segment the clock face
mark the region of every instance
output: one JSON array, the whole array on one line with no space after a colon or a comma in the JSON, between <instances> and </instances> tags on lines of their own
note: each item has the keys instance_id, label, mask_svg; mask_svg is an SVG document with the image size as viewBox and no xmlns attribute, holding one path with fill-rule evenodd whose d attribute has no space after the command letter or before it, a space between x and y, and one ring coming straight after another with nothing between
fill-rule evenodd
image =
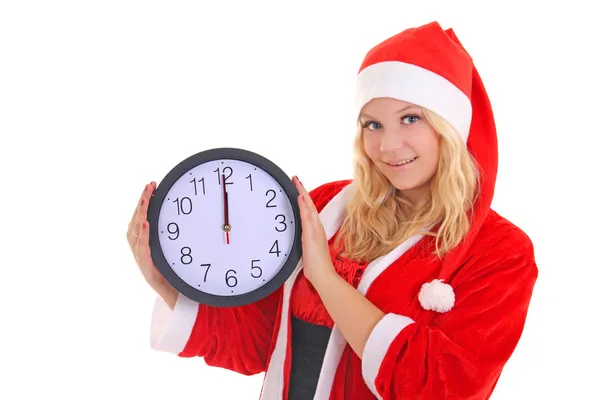
<instances>
[{"instance_id":1,"label":"clock face","mask_svg":"<svg viewBox=\"0 0 600 400\"><path fill-rule=\"evenodd\" d=\"M199 292L215 296L235 296L246 295L257 298L265 296L250 295L271 282L283 269L292 254L295 258L290 261L295 265L299 256L299 250L293 248L298 237L296 214L288 192L272 174L272 169L264 169L255 163L237 159L218 158L200 163L184 171L164 189L154 232L162 254L161 259L182 282ZM283 284L281 276L276 285ZM267 291L272 292L276 286Z\"/></svg>"}]
</instances>

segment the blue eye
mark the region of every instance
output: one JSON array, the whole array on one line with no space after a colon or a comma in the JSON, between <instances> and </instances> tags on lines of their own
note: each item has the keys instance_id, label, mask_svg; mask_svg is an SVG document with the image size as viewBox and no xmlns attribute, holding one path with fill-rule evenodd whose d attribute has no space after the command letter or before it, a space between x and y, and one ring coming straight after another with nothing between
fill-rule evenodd
<instances>
[{"instance_id":1,"label":"blue eye","mask_svg":"<svg viewBox=\"0 0 600 400\"><path fill-rule=\"evenodd\" d=\"M403 122L407 120L411 121L409 122L404 122L407 123L409 125L416 123L419 119L420 121L420 117L416 115L408 115L402 118L402 120Z\"/></svg>"},{"instance_id":2,"label":"blue eye","mask_svg":"<svg viewBox=\"0 0 600 400\"><path fill-rule=\"evenodd\" d=\"M375 130L379 128L374 128L371 126L375 125L379 127L380 127L380 124L376 122L372 121L367 121L362 125L364 129L365 128L369 128L371 130Z\"/></svg>"}]
</instances>

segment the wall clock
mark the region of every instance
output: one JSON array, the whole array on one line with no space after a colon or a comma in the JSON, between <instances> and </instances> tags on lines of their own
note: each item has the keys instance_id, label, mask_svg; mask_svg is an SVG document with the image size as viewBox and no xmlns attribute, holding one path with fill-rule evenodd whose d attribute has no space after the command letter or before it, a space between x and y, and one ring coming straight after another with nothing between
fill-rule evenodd
<instances>
[{"instance_id":1,"label":"wall clock","mask_svg":"<svg viewBox=\"0 0 600 400\"><path fill-rule=\"evenodd\" d=\"M290 178L275 163L256 153L238 148L214 148L195 154L180 162L161 180L151 198L148 211L151 255L158 269L168 282L183 295L202 304L223 307L239 306L255 302L267 296L283 285L301 259L301 222L297 199L299 194Z\"/></svg>"}]
</instances>

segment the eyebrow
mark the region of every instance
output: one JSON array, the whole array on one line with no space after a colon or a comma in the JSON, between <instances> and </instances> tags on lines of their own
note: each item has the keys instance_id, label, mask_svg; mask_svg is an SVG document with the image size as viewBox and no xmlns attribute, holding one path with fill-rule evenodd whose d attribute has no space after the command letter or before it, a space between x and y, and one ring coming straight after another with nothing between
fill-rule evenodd
<instances>
[{"instance_id":1,"label":"eyebrow","mask_svg":"<svg viewBox=\"0 0 600 400\"><path fill-rule=\"evenodd\" d=\"M397 111L396 110L396 114L401 113L409 109L414 108L418 108L418 106L414 105L409 105L405 107ZM365 117L371 119L376 119L376 118L364 113L361 113L360 118Z\"/></svg>"}]
</instances>

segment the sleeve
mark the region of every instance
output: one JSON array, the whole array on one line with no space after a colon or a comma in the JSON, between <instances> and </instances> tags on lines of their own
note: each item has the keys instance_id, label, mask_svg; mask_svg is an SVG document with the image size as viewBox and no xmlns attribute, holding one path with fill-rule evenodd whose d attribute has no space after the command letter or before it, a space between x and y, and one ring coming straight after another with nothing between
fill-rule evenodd
<instances>
[{"instance_id":1,"label":"sleeve","mask_svg":"<svg viewBox=\"0 0 600 400\"><path fill-rule=\"evenodd\" d=\"M207 365L220 367L246 375L251 375L264 372L269 360L274 329L278 321L282 288L280 288L269 296L257 302L240 307L220 308L200 304L180 294L172 311L161 297L157 296L152 314L150 334L151 348L158 351L164 351L183 357L202 357ZM336 182L321 185L309 192L318 209L322 209L332 195L347 182Z\"/></svg>"},{"instance_id":2,"label":"sleeve","mask_svg":"<svg viewBox=\"0 0 600 400\"><path fill-rule=\"evenodd\" d=\"M151 348L158 351L164 351L183 357L203 357L207 365L220 367L246 375L252 375L265 371L281 294L281 287L269 296L255 303L237 307L223 308L200 304L180 294L172 311L158 295L153 309L150 336Z\"/></svg>"},{"instance_id":3,"label":"sleeve","mask_svg":"<svg viewBox=\"0 0 600 400\"><path fill-rule=\"evenodd\" d=\"M534 285L539 272L532 256L516 255L505 259L508 250L494 251L496 260L483 262L455 286L456 303L450 312L437 314L428 324L419 323L406 316L389 313L375 326L366 343L362 360L362 374L371 392L379 399L485 399L493 389L505 364L515 349L523 330Z\"/></svg>"}]
</instances>

